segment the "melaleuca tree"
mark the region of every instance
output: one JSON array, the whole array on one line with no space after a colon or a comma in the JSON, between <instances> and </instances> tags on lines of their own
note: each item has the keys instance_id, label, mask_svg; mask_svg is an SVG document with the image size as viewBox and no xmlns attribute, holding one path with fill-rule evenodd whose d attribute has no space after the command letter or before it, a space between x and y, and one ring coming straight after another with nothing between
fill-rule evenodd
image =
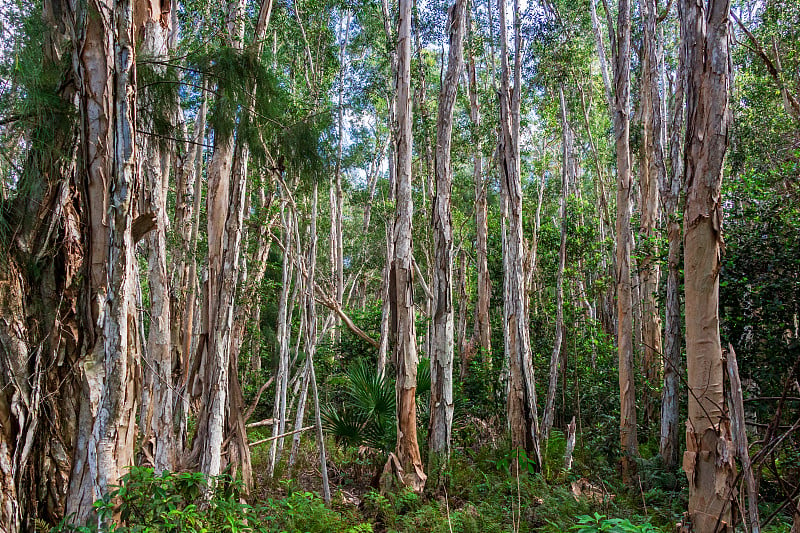
<instances>
[{"instance_id":1,"label":"melaleuca tree","mask_svg":"<svg viewBox=\"0 0 800 533\"><path fill-rule=\"evenodd\" d=\"M76 142L78 134L78 110L71 58L74 49L66 36L70 28L66 3L34 4L15 12L14 18L4 9L4 32L9 32L2 50L2 85L0 91L3 155L0 165L0 287L3 318L0 322L0 402L2 466L0 528L12 532L31 530L36 517L56 522L63 514L73 455L81 384L74 369L83 352L83 316L80 312L85 249L80 210L82 202L76 167Z\"/></svg>"}]
</instances>

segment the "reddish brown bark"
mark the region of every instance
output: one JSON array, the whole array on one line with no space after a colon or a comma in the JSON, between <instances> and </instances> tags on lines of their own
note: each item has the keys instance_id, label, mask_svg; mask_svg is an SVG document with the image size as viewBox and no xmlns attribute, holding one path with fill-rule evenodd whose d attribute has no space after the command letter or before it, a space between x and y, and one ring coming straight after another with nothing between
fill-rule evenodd
<instances>
[{"instance_id":1,"label":"reddish brown bark","mask_svg":"<svg viewBox=\"0 0 800 533\"><path fill-rule=\"evenodd\" d=\"M724 369L719 330L719 275L721 267L722 221L721 187L730 120L729 95L731 64L729 45L729 22L730 0L710 0L708 4L681 0L681 15L686 21L688 43L695 43L686 48L689 77L687 88L687 132L684 158L687 192L684 226L684 250L686 338L689 396L688 419L686 430L687 449L683 458L683 466L689 480L689 516L697 532L733 531L732 512L735 472L733 446L723 390Z\"/></svg>"}]
</instances>

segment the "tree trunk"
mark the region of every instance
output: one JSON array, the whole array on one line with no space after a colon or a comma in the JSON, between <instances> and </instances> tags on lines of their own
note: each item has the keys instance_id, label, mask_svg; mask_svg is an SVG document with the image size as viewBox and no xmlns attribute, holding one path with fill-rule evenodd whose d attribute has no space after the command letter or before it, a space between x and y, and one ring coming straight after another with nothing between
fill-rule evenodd
<instances>
[{"instance_id":1,"label":"tree trunk","mask_svg":"<svg viewBox=\"0 0 800 533\"><path fill-rule=\"evenodd\" d=\"M428 442L429 450L428 472L433 474L437 483L441 481L440 470L445 467L449 458L453 411L454 316L452 296L453 237L451 206L452 172L450 153L453 122L453 113L463 62L463 41L465 30L466 0L457 0L448 11L449 47L447 71L440 90L437 123L437 137L435 158L436 191L432 211L432 224L434 232L433 299L434 304L432 328L430 421Z\"/></svg>"},{"instance_id":2,"label":"tree trunk","mask_svg":"<svg viewBox=\"0 0 800 533\"><path fill-rule=\"evenodd\" d=\"M657 390L662 374L662 340L661 323L657 300L660 276L659 255L657 244L657 227L660 219L659 186L666 178L666 170L661 136L663 119L661 98L659 88L659 66L661 61L657 39L656 19L658 15L656 0L643 0L641 5L644 22L641 94L643 121L641 198L640 247L642 251L642 258L639 266L642 303L643 356L642 360L643 374L648 384L644 400L647 420L655 420L657 405L653 391Z\"/></svg>"},{"instance_id":3,"label":"tree trunk","mask_svg":"<svg viewBox=\"0 0 800 533\"><path fill-rule=\"evenodd\" d=\"M562 345L565 337L563 282L566 258L567 224L567 202L570 184L573 179L574 166L573 159L573 133L568 122L566 105L563 91L563 87L559 87L563 136L562 179L562 188L559 208L561 221L560 234L559 261L557 275L556 300L556 327L554 345L550 360L549 373L549 382L545 407L542 420L542 440L547 441L553 423L554 405L561 359Z\"/></svg>"},{"instance_id":4,"label":"tree trunk","mask_svg":"<svg viewBox=\"0 0 800 533\"><path fill-rule=\"evenodd\" d=\"M685 17L681 17L680 44L670 135L670 172L660 184L660 191L667 223L667 233L668 247L664 338L664 370L661 403L660 444L660 454L666 466L673 467L677 464L679 448L679 388L681 369L680 278L681 226L679 221L680 205L680 193L683 186L683 131L685 119L685 96L687 80L686 64L687 54L683 49L689 45L687 41L687 22Z\"/></svg>"},{"instance_id":5,"label":"tree trunk","mask_svg":"<svg viewBox=\"0 0 800 533\"><path fill-rule=\"evenodd\" d=\"M510 82L505 5L505 0L498 0L500 27L501 55L500 124L498 153L503 211L504 316L503 325L506 357L509 367L509 383L507 399L508 420L510 427L512 447L526 450L539 469L542 465L539 444L538 417L528 325L526 321L524 257L522 206L523 197L520 173L519 122L521 77L521 43L518 4L514 3L515 51L513 90Z\"/></svg>"},{"instance_id":6,"label":"tree trunk","mask_svg":"<svg viewBox=\"0 0 800 533\"><path fill-rule=\"evenodd\" d=\"M0 530L10 533L34 530L36 519L56 524L63 516L77 428L80 397L80 380L74 369L80 358L84 323L78 311L85 251L78 206L82 199L77 180L75 142L78 131L71 115L77 108L75 79L77 74L68 63L59 82L58 95L65 114L59 128L52 130L52 122L44 121L46 136L34 130L16 190L7 200L4 220L10 229L8 246L0 256ZM68 3L48 2L43 5L44 35L44 62L47 69L60 62L66 50L67 33L74 30ZM46 146L39 139L48 139Z\"/></svg>"},{"instance_id":7,"label":"tree trunk","mask_svg":"<svg viewBox=\"0 0 800 533\"><path fill-rule=\"evenodd\" d=\"M684 219L684 255L686 333L689 398L688 417L686 433L687 448L683 458L683 467L689 480L689 513L696 532L733 531L732 504L735 497L733 450L728 415L724 412L725 398L723 392L724 369L719 330L719 274L721 266L722 224L721 185L730 124L729 87L731 76L731 60L729 46L729 22L730 0L712 0L707 4L681 0L682 16L686 21L688 44L686 66L690 76L687 85L687 130L684 160L687 186L686 213Z\"/></svg>"},{"instance_id":8,"label":"tree trunk","mask_svg":"<svg viewBox=\"0 0 800 533\"><path fill-rule=\"evenodd\" d=\"M638 455L633 358L633 332L631 266L631 237L630 226L631 206L630 117L631 10L629 0L619 0L617 29L615 33L608 13L608 26L612 44L614 72L614 102L613 117L617 166L617 188L616 249L617 323L620 396L620 433L622 453L623 478L629 478L634 468L633 459Z\"/></svg>"},{"instance_id":9,"label":"tree trunk","mask_svg":"<svg viewBox=\"0 0 800 533\"><path fill-rule=\"evenodd\" d=\"M294 265L294 217L293 212L286 213L287 208L283 206L281 210L284 233L284 252L282 272L282 281L278 312L278 321L276 334L278 345L278 366L276 374L276 390L273 411L273 418L276 422L273 426L273 435L276 439L271 442L269 465L269 474L273 475L276 464L279 459L279 440L277 436L284 433L286 412L288 383L290 370L289 351L289 344L291 333L291 322L289 316L289 307L294 304L289 297L292 284ZM300 282L299 277L296 283Z\"/></svg>"},{"instance_id":10,"label":"tree trunk","mask_svg":"<svg viewBox=\"0 0 800 533\"><path fill-rule=\"evenodd\" d=\"M133 36L133 10L130 0L115 1L97 0L91 4L79 60L81 101L83 162L87 165L84 186L89 217L86 228L88 245L86 305L86 355L80 367L83 385L77 442L65 513L74 514L74 522L84 524L94 517L93 502L109 491L132 464L136 434L136 406L138 394L136 339L134 286L136 265L132 232L134 201L137 184L134 136L135 112L135 60Z\"/></svg>"},{"instance_id":11,"label":"tree trunk","mask_svg":"<svg viewBox=\"0 0 800 533\"><path fill-rule=\"evenodd\" d=\"M165 145L144 134L140 139L142 178L145 185L142 192L142 211L153 216L156 224L148 236L148 272L150 311L150 324L145 353L146 364L143 368L144 382L140 420L142 435L142 452L145 464L151 465L157 473L175 469L176 443L173 425L173 354L171 346L170 284L167 269L167 232L168 220L166 196L174 144ZM146 1L136 5L137 17L145 15L139 31L143 35L142 54L157 61L166 61L168 57L169 21L169 3L162 7L167 10L163 13L161 4ZM152 114L160 102L155 102L156 97L145 89L139 94L143 128L153 133ZM165 67L153 66L163 74Z\"/></svg>"},{"instance_id":12,"label":"tree trunk","mask_svg":"<svg viewBox=\"0 0 800 533\"><path fill-rule=\"evenodd\" d=\"M323 497L326 504L331 505L331 496L328 477L325 444L321 417L320 404L313 359L315 354L317 341L317 321L316 302L314 294L315 288L315 270L317 258L317 224L318 186L315 181L313 188L311 222L309 230L309 245L306 286L304 298L306 310L306 342L308 362L308 374L307 378L311 380L312 393L314 401L314 411L317 441L320 463L320 470L322 479Z\"/></svg>"},{"instance_id":13,"label":"tree trunk","mask_svg":"<svg viewBox=\"0 0 800 533\"><path fill-rule=\"evenodd\" d=\"M192 193L192 218L190 234L186 249L187 255L188 269L182 291L185 295L181 316L183 325L179 334L172 338L180 341L180 351L177 355L181 360L181 373L182 379L180 385L181 394L176 398L175 410L179 411L176 424L176 437L179 442L180 449L186 449L190 403L200 394L195 394L194 382L198 376L193 372L195 360L199 364L200 354L192 348L200 344L198 331L202 334L201 322L195 322L199 305L198 297L197 262L196 257L200 225L200 218L203 195L202 164L202 147L199 143L205 138L205 120L207 109L207 83L204 79L203 86L204 90L202 103L195 124L194 138L197 143L192 170L194 187ZM179 298L175 309L181 310ZM178 313L172 313L172 317L177 317Z\"/></svg>"},{"instance_id":14,"label":"tree trunk","mask_svg":"<svg viewBox=\"0 0 800 533\"><path fill-rule=\"evenodd\" d=\"M344 198L342 186L342 162L344 131L343 113L344 79L346 68L346 50L349 42L351 18L351 12L346 10L344 36L340 36L340 45L339 64L340 62L337 120L338 136L337 155L330 193L331 231L331 275L335 288L336 302L339 307L343 307L344 285L343 236L343 208ZM337 316L336 321L335 340L340 339L341 321Z\"/></svg>"},{"instance_id":15,"label":"tree trunk","mask_svg":"<svg viewBox=\"0 0 800 533\"><path fill-rule=\"evenodd\" d=\"M397 98L396 107L398 127L396 141L396 210L393 239L394 253L390 277L390 297L392 312L392 329L395 341L393 354L396 367L397 423L397 442L396 455L403 469L403 484L420 493L424 489L426 478L423 468L417 437L416 406L417 367L418 362L413 291L413 272L412 223L413 209L412 186L412 122L410 94L411 34L411 0L400 0L399 9L397 58Z\"/></svg>"},{"instance_id":16,"label":"tree trunk","mask_svg":"<svg viewBox=\"0 0 800 533\"><path fill-rule=\"evenodd\" d=\"M484 362L491 362L491 338L490 311L491 283L488 267L488 212L487 189L483 174L483 164L481 135L480 131L481 119L478 91L476 65L471 46L470 45L468 68L470 111L470 118L472 122L472 132L471 137L474 149L473 156L473 178L475 193L476 254L478 278L476 290L477 296L475 311L474 331L471 344L477 344ZM462 377L468 369L462 365ZM463 352L461 358L465 360Z\"/></svg>"},{"instance_id":17,"label":"tree trunk","mask_svg":"<svg viewBox=\"0 0 800 533\"><path fill-rule=\"evenodd\" d=\"M384 376L392 330L391 318L392 314L392 266L394 262L394 229L393 224L387 221L386 226L386 259L382 275L382 305L380 335L377 366L379 375ZM390 153L388 159L388 201L390 205L396 198L398 143L397 102L397 87L393 80L387 83L387 110L390 133ZM398 74L398 62L399 44L396 43L391 24L391 16L389 8L389 0L382 0L381 4L386 46L389 51L390 59L390 79Z\"/></svg>"}]
</instances>

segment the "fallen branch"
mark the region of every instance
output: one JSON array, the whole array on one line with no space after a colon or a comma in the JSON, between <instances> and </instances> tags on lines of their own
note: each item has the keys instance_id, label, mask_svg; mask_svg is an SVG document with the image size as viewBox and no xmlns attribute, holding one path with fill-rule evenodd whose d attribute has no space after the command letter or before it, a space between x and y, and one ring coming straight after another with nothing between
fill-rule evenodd
<instances>
[{"instance_id":1,"label":"fallen branch","mask_svg":"<svg viewBox=\"0 0 800 533\"><path fill-rule=\"evenodd\" d=\"M313 428L316 426L308 426L297 430L274 436L263 439L250 443L249 442L249 446L252 447L281 438L305 431Z\"/></svg>"},{"instance_id":2,"label":"fallen branch","mask_svg":"<svg viewBox=\"0 0 800 533\"><path fill-rule=\"evenodd\" d=\"M729 382L729 410L731 417L731 427L736 453L742 464L742 474L746 482L747 492L749 523L752 533L760 532L760 522L757 503L758 494L748 449L748 442L745 429L745 416L741 381L739 376L737 359L733 346L729 343L727 357L727 371Z\"/></svg>"},{"instance_id":3,"label":"fallen branch","mask_svg":"<svg viewBox=\"0 0 800 533\"><path fill-rule=\"evenodd\" d=\"M251 428L266 426L270 426L274 424L275 422L273 418L268 418L270 419L265 419L257 422L249 423L246 426L248 429Z\"/></svg>"}]
</instances>

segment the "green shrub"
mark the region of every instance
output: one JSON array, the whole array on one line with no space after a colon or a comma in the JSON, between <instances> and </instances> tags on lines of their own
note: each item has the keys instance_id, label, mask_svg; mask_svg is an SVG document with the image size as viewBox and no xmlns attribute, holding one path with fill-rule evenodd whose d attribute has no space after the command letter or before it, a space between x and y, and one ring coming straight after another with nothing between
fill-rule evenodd
<instances>
[{"instance_id":1,"label":"green shrub","mask_svg":"<svg viewBox=\"0 0 800 533\"><path fill-rule=\"evenodd\" d=\"M570 528L578 533L598 533L602 532L615 533L655 533L660 531L647 522L642 525L634 525L629 519L609 518L596 512L593 516L583 515L578 517L578 523Z\"/></svg>"},{"instance_id":2,"label":"green shrub","mask_svg":"<svg viewBox=\"0 0 800 533\"><path fill-rule=\"evenodd\" d=\"M134 467L120 480L120 485L94 504L97 516L102 524L74 525L69 516L50 533L161 533L239 532L366 533L373 531L371 524L358 524L356 520L326 506L319 497L309 492L295 492L280 500L269 500L262 506L250 506L240 500L241 485L225 476L216 477L209 484L203 475L198 473L175 474L166 472L157 476L150 468Z\"/></svg>"}]
</instances>

